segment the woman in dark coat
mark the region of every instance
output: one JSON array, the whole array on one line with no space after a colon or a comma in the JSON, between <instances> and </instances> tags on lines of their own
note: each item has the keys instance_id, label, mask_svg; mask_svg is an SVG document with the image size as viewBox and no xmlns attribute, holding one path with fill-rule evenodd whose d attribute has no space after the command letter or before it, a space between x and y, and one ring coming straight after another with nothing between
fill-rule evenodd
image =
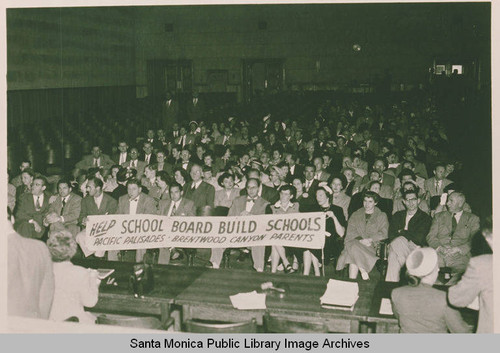
<instances>
[{"instance_id":1,"label":"woman in dark coat","mask_svg":"<svg viewBox=\"0 0 500 353\"><path fill-rule=\"evenodd\" d=\"M316 191L316 199L318 204L317 208L312 210L315 212L325 212L327 217L325 227L327 234L323 251L326 262L328 262L339 255L342 250L343 244L343 238L345 231L346 222L342 208L331 204L331 200L333 192L326 184L322 182ZM304 250L304 275L309 275L311 264L312 263L316 277L320 275L319 266L319 260L322 256L322 250L316 249Z\"/></svg>"}]
</instances>

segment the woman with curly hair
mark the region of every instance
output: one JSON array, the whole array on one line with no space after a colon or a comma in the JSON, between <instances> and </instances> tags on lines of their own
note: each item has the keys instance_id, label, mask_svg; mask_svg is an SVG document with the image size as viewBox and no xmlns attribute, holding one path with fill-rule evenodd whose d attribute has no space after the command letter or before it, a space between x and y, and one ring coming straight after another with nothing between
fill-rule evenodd
<instances>
[{"instance_id":1,"label":"woman with curly hair","mask_svg":"<svg viewBox=\"0 0 500 353\"><path fill-rule=\"evenodd\" d=\"M71 317L77 317L79 322L90 323L95 323L95 317L91 314L85 311L83 307L92 307L97 304L98 298L100 281L96 270L88 269L79 266L73 265L70 261L77 251L77 245L76 241L70 232L65 229L51 232L48 239L47 244L53 263L53 269L55 281L55 287L54 298L50 314L49 319L57 321L63 321Z\"/></svg>"}]
</instances>

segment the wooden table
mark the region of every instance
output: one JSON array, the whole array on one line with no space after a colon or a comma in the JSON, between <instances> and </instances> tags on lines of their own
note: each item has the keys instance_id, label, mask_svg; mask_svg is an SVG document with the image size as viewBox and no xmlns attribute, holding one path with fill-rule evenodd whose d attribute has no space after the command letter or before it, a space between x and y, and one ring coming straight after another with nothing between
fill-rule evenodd
<instances>
[{"instance_id":1,"label":"wooden table","mask_svg":"<svg viewBox=\"0 0 500 353\"><path fill-rule=\"evenodd\" d=\"M283 300L275 296L267 295L266 304L269 313L302 321L321 321L325 323L331 332L359 332L360 323L370 323L375 326L375 332L398 332L398 323L395 317L378 315L378 308L374 312L373 307L379 305L383 294L371 281L359 281L360 296L352 312L348 311L327 309L322 308L319 299L325 291L329 278L319 277L307 277L296 274L288 275L251 272L244 270L221 270L208 270L202 274L188 287L175 298L175 304L183 306L183 321L190 318L207 319L215 319L225 321L242 321L254 318L261 324L266 310L240 310L234 309L228 296L243 292L259 291L262 283L272 281L275 285L280 282L288 284L290 290ZM378 304L374 304L374 299L378 300ZM381 292L376 295L376 291Z\"/></svg>"},{"instance_id":2,"label":"wooden table","mask_svg":"<svg viewBox=\"0 0 500 353\"><path fill-rule=\"evenodd\" d=\"M90 309L91 311L126 314L155 315L159 316L165 321L170 315L170 307L176 297L196 280L206 269L202 267L193 267L162 265L154 265L154 289L142 299L134 297L132 289L128 282L133 270L133 263L119 262L112 262L97 260L73 260L74 264L89 268L98 268L115 269L115 271L110 277L114 278L119 285L106 285L105 280L100 284L99 300L96 306Z\"/></svg>"}]
</instances>

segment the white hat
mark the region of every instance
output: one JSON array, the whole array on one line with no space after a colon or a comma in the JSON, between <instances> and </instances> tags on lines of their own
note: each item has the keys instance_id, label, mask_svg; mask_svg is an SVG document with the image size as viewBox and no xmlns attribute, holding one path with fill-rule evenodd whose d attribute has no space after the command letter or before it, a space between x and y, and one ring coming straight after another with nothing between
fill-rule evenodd
<instances>
[{"instance_id":1,"label":"white hat","mask_svg":"<svg viewBox=\"0 0 500 353\"><path fill-rule=\"evenodd\" d=\"M406 266L409 274L418 277L424 277L428 275L433 272L437 265L438 261L438 257L437 253L434 249L429 247L423 248L418 248L411 252L406 261Z\"/></svg>"}]
</instances>

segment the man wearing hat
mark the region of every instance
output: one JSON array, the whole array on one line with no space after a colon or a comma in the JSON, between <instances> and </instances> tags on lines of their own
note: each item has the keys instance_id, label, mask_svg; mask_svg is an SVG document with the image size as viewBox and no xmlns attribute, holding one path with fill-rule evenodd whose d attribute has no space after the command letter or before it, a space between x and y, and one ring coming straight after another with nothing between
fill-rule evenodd
<instances>
[{"instance_id":1,"label":"man wearing hat","mask_svg":"<svg viewBox=\"0 0 500 353\"><path fill-rule=\"evenodd\" d=\"M200 133L199 135L200 130L198 127L198 123L195 121L190 121L189 126L189 132L186 136L186 140L185 144L193 146L199 143L200 139Z\"/></svg>"},{"instance_id":2,"label":"man wearing hat","mask_svg":"<svg viewBox=\"0 0 500 353\"><path fill-rule=\"evenodd\" d=\"M432 287L436 280L439 272L438 261L438 253L432 248L418 248L410 253L406 261L406 265L411 285L397 288L393 290L391 295L393 312L399 321L400 331L403 333L464 333L471 332L471 328L464 322L459 311L450 307L447 303L446 292Z\"/></svg>"},{"instance_id":3,"label":"man wearing hat","mask_svg":"<svg viewBox=\"0 0 500 353\"><path fill-rule=\"evenodd\" d=\"M464 210L465 200L465 196L459 192L454 192L449 195L447 202L447 206L448 210L436 214L427 237L428 244L437 251L439 258L439 267L446 267L450 268L452 273L463 273L469 261L470 256L471 238L480 229L479 222L479 218L475 215Z\"/></svg>"}]
</instances>

